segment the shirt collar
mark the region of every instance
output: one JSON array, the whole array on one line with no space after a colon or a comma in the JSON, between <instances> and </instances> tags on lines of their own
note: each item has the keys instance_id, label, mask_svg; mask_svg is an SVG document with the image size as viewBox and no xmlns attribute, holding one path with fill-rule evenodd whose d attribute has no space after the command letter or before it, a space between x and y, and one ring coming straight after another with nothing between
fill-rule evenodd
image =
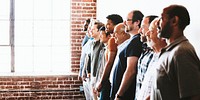
<instances>
[{"instance_id":1,"label":"shirt collar","mask_svg":"<svg viewBox=\"0 0 200 100\"><path fill-rule=\"evenodd\" d=\"M182 36L180 37L173 42L171 43L167 46L162 49L161 52L170 51L171 50L179 44L184 41L188 41L188 39L184 36Z\"/></svg>"}]
</instances>

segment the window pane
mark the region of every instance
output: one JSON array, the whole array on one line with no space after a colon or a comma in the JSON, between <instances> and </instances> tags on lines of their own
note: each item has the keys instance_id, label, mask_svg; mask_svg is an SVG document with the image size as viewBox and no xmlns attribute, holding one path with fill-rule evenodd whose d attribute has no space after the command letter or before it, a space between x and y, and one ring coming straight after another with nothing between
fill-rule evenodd
<instances>
[{"instance_id":1,"label":"window pane","mask_svg":"<svg viewBox=\"0 0 200 100\"><path fill-rule=\"evenodd\" d=\"M0 19L3 20L3 19L6 20L4 19L8 20L9 18L9 16L10 12L9 14L10 10L9 12L10 8L10 0L0 0Z\"/></svg>"},{"instance_id":2,"label":"window pane","mask_svg":"<svg viewBox=\"0 0 200 100\"><path fill-rule=\"evenodd\" d=\"M10 12L9 14L10 4L10 0L0 0L0 45L8 45L9 43L9 16Z\"/></svg>"},{"instance_id":3,"label":"window pane","mask_svg":"<svg viewBox=\"0 0 200 100\"><path fill-rule=\"evenodd\" d=\"M51 60L52 62L51 47L34 47L34 71L37 72L48 72L52 71L52 67L51 64L52 66Z\"/></svg>"},{"instance_id":4,"label":"window pane","mask_svg":"<svg viewBox=\"0 0 200 100\"><path fill-rule=\"evenodd\" d=\"M53 15L53 19L60 20L70 19L69 15L70 17L70 0L59 0L59 2L56 1L58 0L53 0L53 10L52 8ZM68 9L69 9L69 10L65 10Z\"/></svg>"},{"instance_id":5,"label":"window pane","mask_svg":"<svg viewBox=\"0 0 200 100\"><path fill-rule=\"evenodd\" d=\"M18 46L32 46L33 42L33 31L34 33L33 28L33 21L22 21L16 20L15 23L15 45ZM23 50L22 48L21 50Z\"/></svg>"},{"instance_id":6,"label":"window pane","mask_svg":"<svg viewBox=\"0 0 200 100\"><path fill-rule=\"evenodd\" d=\"M33 10L33 5L34 7L33 1L35 0L15 0L15 19L20 20L29 20L29 21L33 19L33 13L34 15Z\"/></svg>"},{"instance_id":7,"label":"window pane","mask_svg":"<svg viewBox=\"0 0 200 100\"><path fill-rule=\"evenodd\" d=\"M39 46L40 46L49 45L47 46L51 45L52 35L52 26L51 28L52 24L50 21L35 21L34 24L33 28L34 26L34 38L33 36L34 40L34 45Z\"/></svg>"},{"instance_id":8,"label":"window pane","mask_svg":"<svg viewBox=\"0 0 200 100\"><path fill-rule=\"evenodd\" d=\"M9 45L9 21L0 21L0 45Z\"/></svg>"},{"instance_id":9,"label":"window pane","mask_svg":"<svg viewBox=\"0 0 200 100\"><path fill-rule=\"evenodd\" d=\"M11 62L10 58L11 60L11 52L10 47L1 47L0 45L0 60L1 58L0 63L0 70L1 68L0 72L11 72L11 65L10 60Z\"/></svg>"},{"instance_id":10,"label":"window pane","mask_svg":"<svg viewBox=\"0 0 200 100\"><path fill-rule=\"evenodd\" d=\"M53 38L52 43L52 45L66 45L70 44L66 42L69 42L70 38L69 27L69 23L68 25L69 21L54 21L53 23L53 27L52 30L53 28L52 32L53 30L52 35L52 40Z\"/></svg>"},{"instance_id":11,"label":"window pane","mask_svg":"<svg viewBox=\"0 0 200 100\"><path fill-rule=\"evenodd\" d=\"M67 72L71 71L70 64L71 64L70 49L70 19L70 5L70 0L28 0L26 1L27 5L25 7L24 2L24 0L17 0L16 8L15 37L15 41L16 47L15 51L16 67L16 72L59 72ZM28 11L24 11L24 10L27 6ZM28 13L29 15L26 14Z\"/></svg>"},{"instance_id":12,"label":"window pane","mask_svg":"<svg viewBox=\"0 0 200 100\"><path fill-rule=\"evenodd\" d=\"M54 46L52 49L52 55L53 53L52 58L52 70L58 72L69 72L71 71L71 67L69 67L70 65L70 61L71 57L70 54L70 50L67 48L71 48L68 46L63 46L59 47L58 45L58 47Z\"/></svg>"},{"instance_id":13,"label":"window pane","mask_svg":"<svg viewBox=\"0 0 200 100\"><path fill-rule=\"evenodd\" d=\"M34 0L34 4L33 2L34 6L34 10L33 11L34 15L34 19L39 20L44 20L42 19L47 20L48 20L52 18L52 10L55 8L52 7L53 3L52 5L52 0ZM60 2L60 0L53 0L56 2Z\"/></svg>"},{"instance_id":14,"label":"window pane","mask_svg":"<svg viewBox=\"0 0 200 100\"><path fill-rule=\"evenodd\" d=\"M15 47L15 72L32 72L34 71L34 67L33 52L33 47L32 47L19 46Z\"/></svg>"}]
</instances>

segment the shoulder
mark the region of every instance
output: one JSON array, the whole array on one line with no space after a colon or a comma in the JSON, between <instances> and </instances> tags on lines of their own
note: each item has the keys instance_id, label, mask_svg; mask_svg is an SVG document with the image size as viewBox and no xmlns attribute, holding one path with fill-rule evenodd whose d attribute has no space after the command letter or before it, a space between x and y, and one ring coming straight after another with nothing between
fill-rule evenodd
<instances>
[{"instance_id":1,"label":"shoulder","mask_svg":"<svg viewBox=\"0 0 200 100\"><path fill-rule=\"evenodd\" d=\"M115 43L115 39L113 37L109 39L108 43L108 47L109 51L117 51L117 44Z\"/></svg>"}]
</instances>

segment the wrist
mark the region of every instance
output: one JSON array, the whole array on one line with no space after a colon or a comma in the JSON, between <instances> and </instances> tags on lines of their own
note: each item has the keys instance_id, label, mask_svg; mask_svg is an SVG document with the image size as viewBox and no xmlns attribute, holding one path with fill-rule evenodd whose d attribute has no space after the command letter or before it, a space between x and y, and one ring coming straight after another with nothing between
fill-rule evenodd
<instances>
[{"instance_id":1,"label":"wrist","mask_svg":"<svg viewBox=\"0 0 200 100\"><path fill-rule=\"evenodd\" d=\"M116 94L116 98L121 99L123 99L123 96L118 94Z\"/></svg>"}]
</instances>

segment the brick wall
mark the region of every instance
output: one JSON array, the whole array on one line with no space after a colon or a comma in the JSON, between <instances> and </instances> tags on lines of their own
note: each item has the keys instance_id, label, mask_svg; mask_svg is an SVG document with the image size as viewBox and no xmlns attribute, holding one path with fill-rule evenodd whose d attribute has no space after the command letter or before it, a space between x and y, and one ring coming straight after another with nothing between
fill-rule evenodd
<instances>
[{"instance_id":1,"label":"brick wall","mask_svg":"<svg viewBox=\"0 0 200 100\"><path fill-rule=\"evenodd\" d=\"M84 100L84 97L83 92L80 92L79 87L82 83L83 82L79 81L77 75L69 75L67 76L8 76L0 77L0 100L8 100L6 99L12 100L16 99L29 100L37 100L48 99L46 100L54 99L75 100Z\"/></svg>"},{"instance_id":2,"label":"brick wall","mask_svg":"<svg viewBox=\"0 0 200 100\"><path fill-rule=\"evenodd\" d=\"M81 32L82 30L83 25L84 21L88 18L96 18L96 0L71 0L71 51L72 49L71 54L72 54L71 57L72 57L71 59L72 71L74 72L78 72L79 70L79 63L81 52L81 43L83 38L85 34L86 33Z\"/></svg>"}]
</instances>

